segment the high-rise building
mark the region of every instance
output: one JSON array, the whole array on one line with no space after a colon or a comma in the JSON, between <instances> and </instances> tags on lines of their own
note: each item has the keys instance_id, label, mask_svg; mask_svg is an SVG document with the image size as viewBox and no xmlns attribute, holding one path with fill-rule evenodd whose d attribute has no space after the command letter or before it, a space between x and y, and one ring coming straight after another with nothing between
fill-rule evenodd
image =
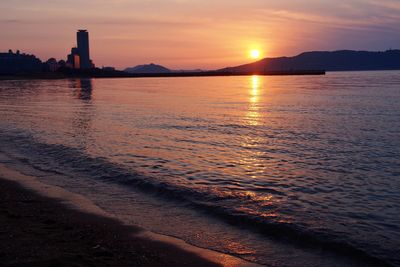
<instances>
[{"instance_id":1,"label":"high-rise building","mask_svg":"<svg viewBox=\"0 0 400 267\"><path fill-rule=\"evenodd\" d=\"M71 52L67 57L67 62L66 62L68 67L70 68L79 69L81 68L81 61L78 48L74 47L72 49L71 47Z\"/></svg>"},{"instance_id":2,"label":"high-rise building","mask_svg":"<svg viewBox=\"0 0 400 267\"><path fill-rule=\"evenodd\" d=\"M90 59L89 48L89 35L87 31L88 30L78 30L77 35L77 46L79 55L80 67L82 69L88 69L92 68L92 64Z\"/></svg>"},{"instance_id":3,"label":"high-rise building","mask_svg":"<svg viewBox=\"0 0 400 267\"><path fill-rule=\"evenodd\" d=\"M94 65L90 58L89 49L89 35L87 31L88 30L78 30L77 35L77 47L73 47L71 50L71 53L67 56L66 67L70 68L79 69L91 69L96 67Z\"/></svg>"}]
</instances>

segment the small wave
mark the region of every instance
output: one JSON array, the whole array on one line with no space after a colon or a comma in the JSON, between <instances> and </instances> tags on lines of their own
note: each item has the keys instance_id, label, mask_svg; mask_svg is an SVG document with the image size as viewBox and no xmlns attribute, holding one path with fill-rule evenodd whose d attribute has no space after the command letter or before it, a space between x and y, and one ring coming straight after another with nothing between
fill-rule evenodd
<instances>
[{"instance_id":1,"label":"small wave","mask_svg":"<svg viewBox=\"0 0 400 267\"><path fill-rule=\"evenodd\" d=\"M230 224L261 233L274 238L303 246L326 249L339 253L368 260L378 266L390 266L383 260L378 258L384 258L383 253L377 252L370 254L354 245L351 240L347 240L342 236L332 233L327 230L321 231L315 231L302 225L295 224L274 213L278 207L265 207L266 213L260 213L246 207L246 203L259 201L256 196L245 192L240 194L231 194L208 188L192 188L182 185L173 184L160 178L137 172L117 163L113 163L102 157L94 157L84 153L77 149L58 144L48 144L35 141L30 134L18 132L10 134L0 134L0 141L3 152L11 151L16 148L23 156L18 157L24 164L28 164L39 170L56 174L71 175L79 175L136 188L160 198L181 203L227 222ZM274 195L280 195L277 190L264 188L263 190Z\"/></svg>"}]
</instances>

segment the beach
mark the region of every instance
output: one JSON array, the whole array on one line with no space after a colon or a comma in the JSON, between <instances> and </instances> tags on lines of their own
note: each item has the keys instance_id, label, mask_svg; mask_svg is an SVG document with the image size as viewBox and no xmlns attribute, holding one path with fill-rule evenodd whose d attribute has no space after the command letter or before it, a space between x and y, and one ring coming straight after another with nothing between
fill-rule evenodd
<instances>
[{"instance_id":1,"label":"beach","mask_svg":"<svg viewBox=\"0 0 400 267\"><path fill-rule=\"evenodd\" d=\"M9 266L219 266L194 255L161 243L153 242L139 238L134 238L130 236L140 230L133 227L125 227L116 221L91 215L68 209L51 199L40 196L23 188L16 183L0 180L0 190L2 195L0 220L3 227L1 234L2 252L1 251L2 265Z\"/></svg>"},{"instance_id":2,"label":"beach","mask_svg":"<svg viewBox=\"0 0 400 267\"><path fill-rule=\"evenodd\" d=\"M171 243L156 240L139 227L124 225L116 219L98 215L100 211L92 207L92 213L80 210L90 207L88 202L81 207L75 207L65 202L68 198L68 193L56 188L51 188L46 185L41 185L31 177L26 176L0 165L0 223L2 227L0 235L1 250L0 254L1 266L242 266L246 266L241 260L222 254L204 250L200 253L210 254L205 257L201 255L179 248ZM38 186L48 189L52 197L43 196L31 189ZM67 198L63 200L54 198L55 195ZM206 259L206 257L218 257L213 259ZM166 241L169 237L163 237Z\"/></svg>"}]
</instances>

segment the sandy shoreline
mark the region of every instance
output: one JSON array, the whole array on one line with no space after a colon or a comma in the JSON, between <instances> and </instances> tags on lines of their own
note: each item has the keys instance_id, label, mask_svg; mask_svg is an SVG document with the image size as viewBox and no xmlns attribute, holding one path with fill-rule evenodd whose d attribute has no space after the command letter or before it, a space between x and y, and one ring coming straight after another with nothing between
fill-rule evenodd
<instances>
[{"instance_id":1,"label":"sandy shoreline","mask_svg":"<svg viewBox=\"0 0 400 267\"><path fill-rule=\"evenodd\" d=\"M124 225L117 220L109 217L100 209L82 197L59 188L42 184L33 177L23 175L0 164L0 223L3 227L0 231L0 258L2 266L252 266L254 265L231 256L191 246L179 240L157 235L134 226ZM43 196L43 191L49 194Z\"/></svg>"}]
</instances>

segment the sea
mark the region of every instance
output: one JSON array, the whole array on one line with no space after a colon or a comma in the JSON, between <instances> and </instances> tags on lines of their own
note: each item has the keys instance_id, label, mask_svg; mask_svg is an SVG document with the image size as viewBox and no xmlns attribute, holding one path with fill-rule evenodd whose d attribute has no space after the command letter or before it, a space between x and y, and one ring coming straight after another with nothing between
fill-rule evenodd
<instances>
[{"instance_id":1,"label":"sea","mask_svg":"<svg viewBox=\"0 0 400 267\"><path fill-rule=\"evenodd\" d=\"M400 71L367 71L363 72L330 72L322 76L264 76L83 79L38 80L4 80L0 82L0 162L25 174L37 177L43 183L58 186L83 196L125 223L140 226L153 232L178 238L192 245L225 253L268 266L400 266Z\"/></svg>"}]
</instances>

